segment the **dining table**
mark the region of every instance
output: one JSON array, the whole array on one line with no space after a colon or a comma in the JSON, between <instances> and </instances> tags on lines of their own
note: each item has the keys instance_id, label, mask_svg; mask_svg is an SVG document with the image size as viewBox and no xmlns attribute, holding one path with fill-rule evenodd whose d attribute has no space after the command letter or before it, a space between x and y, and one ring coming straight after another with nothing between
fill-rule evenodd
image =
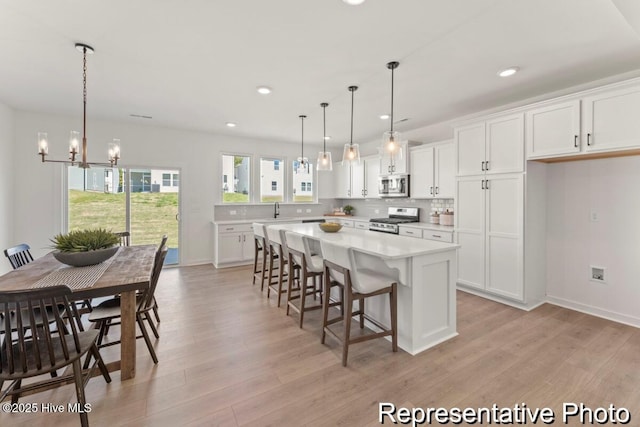
<instances>
[{"instance_id":1,"label":"dining table","mask_svg":"<svg viewBox=\"0 0 640 427\"><path fill-rule=\"evenodd\" d=\"M49 286L66 285L72 289L72 297L76 302L95 298L120 295L121 317L121 349L120 360L106 365L110 371L121 370L121 380L131 379L135 377L136 353L136 293L149 288L156 249L156 245L121 246L114 256L100 264L92 266L76 267L61 264L51 252L19 268L0 276L0 292L12 290L25 290Z\"/></svg>"}]
</instances>

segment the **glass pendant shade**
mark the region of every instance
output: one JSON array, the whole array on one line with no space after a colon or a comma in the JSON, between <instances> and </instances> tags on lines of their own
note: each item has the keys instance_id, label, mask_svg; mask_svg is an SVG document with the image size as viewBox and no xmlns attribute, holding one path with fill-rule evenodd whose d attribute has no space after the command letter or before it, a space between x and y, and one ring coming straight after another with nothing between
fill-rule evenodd
<instances>
[{"instance_id":1,"label":"glass pendant shade","mask_svg":"<svg viewBox=\"0 0 640 427\"><path fill-rule=\"evenodd\" d=\"M330 151L322 151L318 153L317 164L317 170L320 171L332 171L332 156Z\"/></svg>"},{"instance_id":2,"label":"glass pendant shade","mask_svg":"<svg viewBox=\"0 0 640 427\"><path fill-rule=\"evenodd\" d=\"M344 165L350 163L355 163L360 164L360 157L359 144L354 144L346 143L344 147L342 164Z\"/></svg>"},{"instance_id":3,"label":"glass pendant shade","mask_svg":"<svg viewBox=\"0 0 640 427\"><path fill-rule=\"evenodd\" d=\"M401 140L401 134L396 131L387 131L383 133L382 149L381 151L382 155L391 156L393 160L400 160L403 158L403 154L400 142Z\"/></svg>"}]
</instances>

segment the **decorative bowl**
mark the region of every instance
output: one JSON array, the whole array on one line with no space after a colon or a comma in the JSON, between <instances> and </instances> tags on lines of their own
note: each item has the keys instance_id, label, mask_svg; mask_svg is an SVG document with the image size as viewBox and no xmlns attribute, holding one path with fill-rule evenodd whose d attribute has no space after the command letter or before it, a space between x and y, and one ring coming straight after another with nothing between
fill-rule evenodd
<instances>
[{"instance_id":1,"label":"decorative bowl","mask_svg":"<svg viewBox=\"0 0 640 427\"><path fill-rule=\"evenodd\" d=\"M324 223L319 223L318 225L322 231L327 232L337 232L342 228L342 224L334 222L326 222Z\"/></svg>"},{"instance_id":2,"label":"decorative bowl","mask_svg":"<svg viewBox=\"0 0 640 427\"><path fill-rule=\"evenodd\" d=\"M60 262L64 264L76 267L79 267L97 264L101 263L112 257L118 250L120 246L116 246L108 248L82 252L68 252L54 251L53 256Z\"/></svg>"}]
</instances>

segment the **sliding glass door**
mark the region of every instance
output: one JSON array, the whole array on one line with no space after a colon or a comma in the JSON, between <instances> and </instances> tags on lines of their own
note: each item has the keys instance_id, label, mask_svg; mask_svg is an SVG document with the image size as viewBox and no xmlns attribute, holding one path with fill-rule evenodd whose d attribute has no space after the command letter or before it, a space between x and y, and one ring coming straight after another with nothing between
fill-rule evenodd
<instances>
[{"instance_id":1,"label":"sliding glass door","mask_svg":"<svg viewBox=\"0 0 640 427\"><path fill-rule=\"evenodd\" d=\"M167 234L169 250L164 265L179 264L179 194L180 170L174 170L139 168L134 169L93 167L86 169L70 166L67 170L68 201L67 206L68 230L74 230L99 227L114 231L131 231L131 245L158 244L163 234Z\"/></svg>"}]
</instances>

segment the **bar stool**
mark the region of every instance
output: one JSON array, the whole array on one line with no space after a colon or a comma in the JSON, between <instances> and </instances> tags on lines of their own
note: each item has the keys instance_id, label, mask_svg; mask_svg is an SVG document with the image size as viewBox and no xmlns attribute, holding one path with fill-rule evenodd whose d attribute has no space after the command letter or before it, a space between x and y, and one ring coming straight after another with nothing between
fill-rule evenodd
<instances>
[{"instance_id":1,"label":"bar stool","mask_svg":"<svg viewBox=\"0 0 640 427\"><path fill-rule=\"evenodd\" d=\"M322 304L317 304L309 306L306 305L306 300L308 296L312 296L316 298L317 293L322 293L321 289L323 272L323 261L321 255L312 255L308 239L300 234L292 232L286 232L286 242L289 254L288 259L291 266L297 265L300 269L297 280L298 286L294 287L295 276L291 273L288 278L287 303L287 316L291 308L299 314L299 326L302 328L305 312L322 308ZM313 285L309 288L308 283L308 279L313 279ZM294 302L297 298L301 301L297 307ZM316 287L316 279L320 278L320 284Z\"/></svg>"},{"instance_id":2,"label":"bar stool","mask_svg":"<svg viewBox=\"0 0 640 427\"><path fill-rule=\"evenodd\" d=\"M283 284L286 277L288 280L288 275L299 271L299 266L294 265L292 269L288 261L289 257L286 242L286 231L266 228L268 241L270 246L270 250L279 261L278 275L277 279L274 277L275 273L270 267L269 274L267 294L268 299L272 290L277 294L277 306L280 307L282 294L287 293L287 288L283 289Z\"/></svg>"},{"instance_id":3,"label":"bar stool","mask_svg":"<svg viewBox=\"0 0 640 427\"><path fill-rule=\"evenodd\" d=\"M259 274L261 281L261 286L263 286L264 280L264 273L263 271L266 265L266 251L264 250L265 246L265 236L264 225L260 223L253 223L252 226L254 234L254 256L253 279L253 286L256 282L256 278ZM261 267L258 270L258 265Z\"/></svg>"},{"instance_id":4,"label":"bar stool","mask_svg":"<svg viewBox=\"0 0 640 427\"><path fill-rule=\"evenodd\" d=\"M353 249L323 240L321 245L324 261L324 271L325 283L332 281L341 282L344 286L344 314L340 317L329 319L329 298L328 293L324 293L323 316L323 329L321 341L324 345L327 332L343 343L342 365L347 366L348 351L349 345L386 336L391 336L392 342L392 351L397 353L397 284L394 277L387 276L383 273L359 266L355 251ZM389 329L374 319L366 318L382 331L376 332L351 338L351 322L354 315L359 315L360 329L364 328L364 299L375 296L389 294L391 325ZM342 338L330 329L329 325L339 322L343 321L344 330ZM358 300L359 310L353 313L353 300Z\"/></svg>"}]
</instances>

